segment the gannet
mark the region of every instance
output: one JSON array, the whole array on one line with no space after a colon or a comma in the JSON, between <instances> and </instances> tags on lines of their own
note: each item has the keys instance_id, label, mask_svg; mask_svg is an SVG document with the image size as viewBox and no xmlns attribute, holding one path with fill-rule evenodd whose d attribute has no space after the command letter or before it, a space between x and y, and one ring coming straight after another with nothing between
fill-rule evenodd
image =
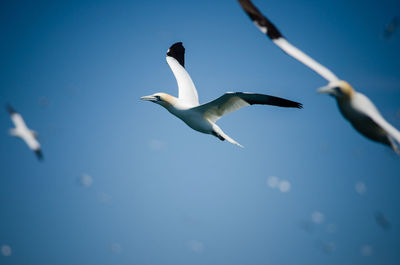
<instances>
[{"instance_id":1,"label":"gannet","mask_svg":"<svg viewBox=\"0 0 400 265\"><path fill-rule=\"evenodd\" d=\"M38 134L34 131L29 129L25 123L21 115L14 110L10 105L7 105L7 109L10 115L11 119L15 126L15 128L9 129L9 134L13 136L21 138L28 146L28 147L34 151L38 159L42 161L43 157L41 150L40 144L36 138Z\"/></svg>"},{"instance_id":2,"label":"gannet","mask_svg":"<svg viewBox=\"0 0 400 265\"><path fill-rule=\"evenodd\" d=\"M166 60L172 71L177 81L179 93L177 98L165 93L156 93L152 95L141 97L142 100L150 101L160 105L168 110L172 114L180 119L193 129L202 133L214 135L222 141L226 140L233 144L244 147L224 133L221 128L214 123L224 115L237 110L243 107L255 104L280 106L285 107L302 108L302 104L292 101L277 97L261 94L238 92L229 92L214 100L205 104L200 105L197 92L194 83L184 67L184 57L185 49L180 41L170 47L167 52Z\"/></svg>"},{"instance_id":3,"label":"gannet","mask_svg":"<svg viewBox=\"0 0 400 265\"><path fill-rule=\"evenodd\" d=\"M336 99L339 109L342 114L352 125L356 130L366 137L374 141L382 143L391 147L396 153L400 154L399 149L395 142L400 143L400 132L385 120L374 105L371 100L364 95L355 91L349 83L340 79L328 69L317 62L287 41L273 24L248 0L238 0L244 10L259 30L265 34L279 47L285 52L310 68L329 82L327 86L322 87L316 91L319 93L325 93L332 96Z\"/></svg>"}]
</instances>

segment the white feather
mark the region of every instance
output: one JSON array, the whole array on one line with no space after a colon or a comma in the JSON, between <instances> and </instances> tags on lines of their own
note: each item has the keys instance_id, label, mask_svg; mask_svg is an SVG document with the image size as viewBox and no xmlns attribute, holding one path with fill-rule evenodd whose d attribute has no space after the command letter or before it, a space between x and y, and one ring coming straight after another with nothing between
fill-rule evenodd
<instances>
[{"instance_id":1,"label":"white feather","mask_svg":"<svg viewBox=\"0 0 400 265\"><path fill-rule=\"evenodd\" d=\"M182 67L176 59L170 56L166 57L167 62L171 69L176 79L178 86L179 92L178 97L181 102L189 107L194 107L199 105L198 94L194 84L190 76L187 72L184 67Z\"/></svg>"},{"instance_id":2,"label":"white feather","mask_svg":"<svg viewBox=\"0 0 400 265\"><path fill-rule=\"evenodd\" d=\"M310 68L324 78L330 82L337 81L339 80L337 76L331 71L300 50L296 47L294 46L285 39L281 37L272 41L278 46L286 53L296 59Z\"/></svg>"},{"instance_id":3,"label":"white feather","mask_svg":"<svg viewBox=\"0 0 400 265\"><path fill-rule=\"evenodd\" d=\"M210 102L201 105L195 109L202 113L204 117L212 122L215 122L220 119L223 115L228 114L241 108L247 106L251 105L239 97L228 93Z\"/></svg>"}]
</instances>

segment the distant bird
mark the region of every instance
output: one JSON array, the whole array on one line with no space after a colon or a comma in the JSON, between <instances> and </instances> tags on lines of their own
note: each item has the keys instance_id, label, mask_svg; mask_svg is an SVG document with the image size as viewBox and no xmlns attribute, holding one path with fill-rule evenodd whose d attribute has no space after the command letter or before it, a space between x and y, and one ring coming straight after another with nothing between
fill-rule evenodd
<instances>
[{"instance_id":1,"label":"distant bird","mask_svg":"<svg viewBox=\"0 0 400 265\"><path fill-rule=\"evenodd\" d=\"M34 151L38 159L41 160L43 159L43 153L42 155L40 144L36 138L37 138L37 133L34 131L29 129L25 123L21 115L14 110L10 105L6 105L8 113L9 112L11 119L15 126L16 127L9 130L9 134L16 137L20 137L28 146L28 147Z\"/></svg>"},{"instance_id":2,"label":"distant bird","mask_svg":"<svg viewBox=\"0 0 400 265\"><path fill-rule=\"evenodd\" d=\"M316 246L321 249L324 253L329 254L333 253L334 252L336 248L336 244L334 242L330 242L319 240L316 241Z\"/></svg>"},{"instance_id":3,"label":"distant bird","mask_svg":"<svg viewBox=\"0 0 400 265\"><path fill-rule=\"evenodd\" d=\"M384 38L388 40L389 40L394 33L397 29L399 25L399 19L396 15L395 17L393 17L389 24L385 27L384 34Z\"/></svg>"},{"instance_id":4,"label":"distant bird","mask_svg":"<svg viewBox=\"0 0 400 265\"><path fill-rule=\"evenodd\" d=\"M238 0L243 9L249 16L256 26L287 54L293 57L301 62L329 81L328 85L319 89L317 93L326 93L336 98L339 109L344 117L351 123L354 128L366 137L370 139L384 144L391 147L396 153L400 154L399 149L395 142L400 143L400 132L385 120L371 101L364 95L355 91L346 81L341 80L327 68L323 66L294 46L287 41L273 24L248 0Z\"/></svg>"},{"instance_id":5,"label":"distant bird","mask_svg":"<svg viewBox=\"0 0 400 265\"><path fill-rule=\"evenodd\" d=\"M375 215L375 219L378 225L382 227L385 230L389 230L391 226L390 222L389 221L386 216L381 213L382 212L377 212Z\"/></svg>"},{"instance_id":6,"label":"distant bird","mask_svg":"<svg viewBox=\"0 0 400 265\"><path fill-rule=\"evenodd\" d=\"M226 140L241 147L242 146L223 132L221 128L214 123L224 115L237 110L243 107L255 104L280 106L285 107L302 108L302 104L292 101L277 97L261 94L238 92L232 92L226 93L222 96L210 102L200 105L197 92L192 80L184 67L184 57L185 49L181 42L177 42L168 49L166 59L177 81L179 92L178 98L172 96L165 93L157 93L149 96L145 96L140 99L144 100L151 101L160 105L167 109L171 113L180 119L193 129L202 133L214 135L222 141Z\"/></svg>"},{"instance_id":7,"label":"distant bird","mask_svg":"<svg viewBox=\"0 0 400 265\"><path fill-rule=\"evenodd\" d=\"M311 232L312 234L315 228L313 223L307 220L308 221L304 220L299 222L299 227L306 232L311 234Z\"/></svg>"}]
</instances>

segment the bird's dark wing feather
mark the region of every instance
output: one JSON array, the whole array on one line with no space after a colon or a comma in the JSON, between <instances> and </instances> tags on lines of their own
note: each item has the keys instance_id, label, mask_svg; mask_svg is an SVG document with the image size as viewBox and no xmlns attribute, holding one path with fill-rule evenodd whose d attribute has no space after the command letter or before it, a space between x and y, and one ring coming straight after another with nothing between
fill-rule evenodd
<instances>
[{"instance_id":1,"label":"bird's dark wing feather","mask_svg":"<svg viewBox=\"0 0 400 265\"><path fill-rule=\"evenodd\" d=\"M212 101L194 108L194 110L198 110L206 118L213 122L214 122L220 118L224 115L232 112L238 110L243 107L256 104L261 105L270 105L283 107L302 108L302 104L300 103L277 97L267 95L263 94L250 93L236 92L231 93L227 93L220 97Z\"/></svg>"},{"instance_id":2,"label":"bird's dark wing feather","mask_svg":"<svg viewBox=\"0 0 400 265\"><path fill-rule=\"evenodd\" d=\"M175 58L183 68L184 66L184 59L185 49L182 43L183 42L179 42L175 43L169 48L167 52L167 56L169 56Z\"/></svg>"}]
</instances>

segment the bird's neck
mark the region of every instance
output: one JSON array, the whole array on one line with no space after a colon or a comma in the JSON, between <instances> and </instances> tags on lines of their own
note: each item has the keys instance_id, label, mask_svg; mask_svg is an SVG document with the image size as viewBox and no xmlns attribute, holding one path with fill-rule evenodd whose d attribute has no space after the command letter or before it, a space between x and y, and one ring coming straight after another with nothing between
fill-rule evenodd
<instances>
[{"instance_id":1,"label":"bird's neck","mask_svg":"<svg viewBox=\"0 0 400 265\"><path fill-rule=\"evenodd\" d=\"M351 100L355 93L355 91L353 87L347 82L346 81L342 81L341 89L343 93L341 96L344 100Z\"/></svg>"},{"instance_id":2,"label":"bird's neck","mask_svg":"<svg viewBox=\"0 0 400 265\"><path fill-rule=\"evenodd\" d=\"M347 104L351 102L351 101L354 97L355 93L354 90L350 90L352 91L349 91L339 97L336 97L336 99L338 103L344 105L342 104Z\"/></svg>"}]
</instances>

